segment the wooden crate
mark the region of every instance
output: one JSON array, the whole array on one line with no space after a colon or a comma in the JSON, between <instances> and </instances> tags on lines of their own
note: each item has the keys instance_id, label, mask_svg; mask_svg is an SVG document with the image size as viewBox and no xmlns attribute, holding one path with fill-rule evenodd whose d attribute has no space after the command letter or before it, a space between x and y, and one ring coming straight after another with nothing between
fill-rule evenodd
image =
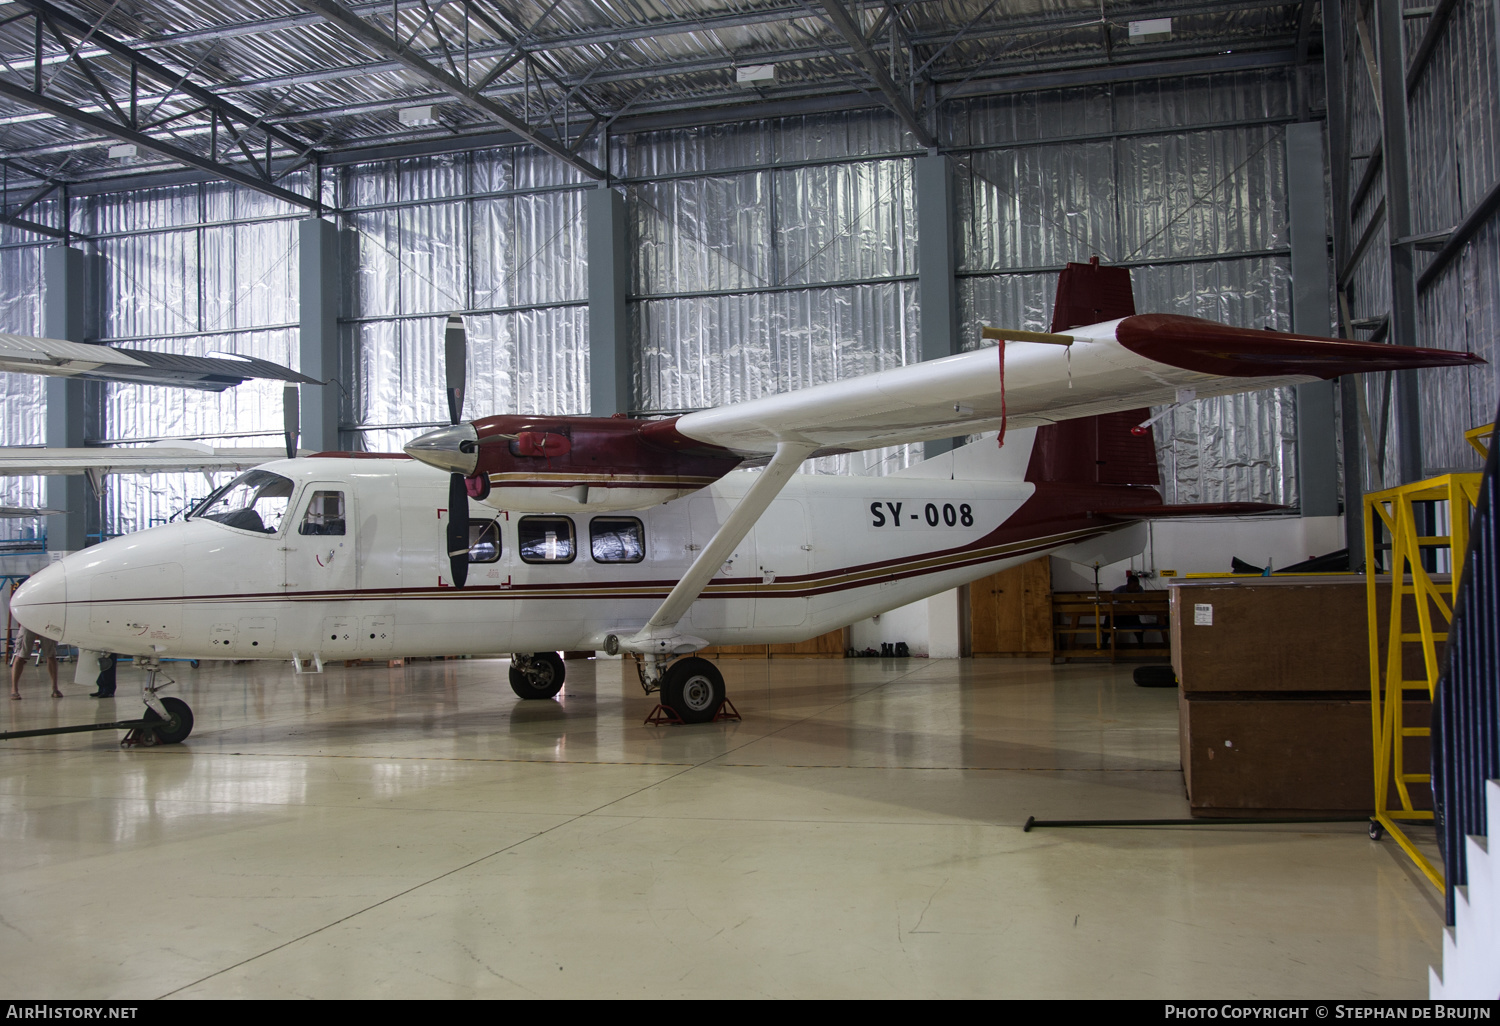
<instances>
[{"instance_id":1,"label":"wooden crate","mask_svg":"<svg viewBox=\"0 0 1500 1026\"><path fill-rule=\"evenodd\" d=\"M1257 578L1182 582L1171 587L1171 659L1182 688L1188 692L1317 692L1343 691L1369 694L1370 680L1366 590L1363 576L1318 578ZM1407 679L1425 678L1418 646L1409 646L1405 654ZM1414 605L1403 613L1407 631L1418 630ZM1387 617L1389 586L1381 589L1378 616ZM1198 615L1205 605L1209 615Z\"/></svg>"},{"instance_id":2,"label":"wooden crate","mask_svg":"<svg viewBox=\"0 0 1500 1026\"><path fill-rule=\"evenodd\" d=\"M1273 817L1278 815L1373 814L1374 794L1370 702L1345 696L1305 697L1233 696L1179 693L1181 756L1188 797L1193 816ZM1424 772L1431 758L1428 738L1407 738L1404 753L1408 772ZM1430 703L1407 702L1405 712L1409 726L1427 725ZM1427 785L1413 785L1414 805L1431 809L1431 793Z\"/></svg>"}]
</instances>

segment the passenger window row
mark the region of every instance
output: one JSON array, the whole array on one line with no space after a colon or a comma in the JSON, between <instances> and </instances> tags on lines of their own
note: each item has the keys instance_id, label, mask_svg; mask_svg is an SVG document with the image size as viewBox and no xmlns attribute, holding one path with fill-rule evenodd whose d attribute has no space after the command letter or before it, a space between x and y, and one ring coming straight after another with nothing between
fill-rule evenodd
<instances>
[{"instance_id":1,"label":"passenger window row","mask_svg":"<svg viewBox=\"0 0 1500 1026\"><path fill-rule=\"evenodd\" d=\"M522 561L531 564L570 563L576 558L575 527L572 517L564 515L532 515L520 517L517 527L518 550ZM602 516L593 518L589 526L592 559L599 563L635 563L644 560L644 526L636 517ZM501 556L501 543L498 520L471 520L469 527L469 560L470 564L497 562Z\"/></svg>"}]
</instances>

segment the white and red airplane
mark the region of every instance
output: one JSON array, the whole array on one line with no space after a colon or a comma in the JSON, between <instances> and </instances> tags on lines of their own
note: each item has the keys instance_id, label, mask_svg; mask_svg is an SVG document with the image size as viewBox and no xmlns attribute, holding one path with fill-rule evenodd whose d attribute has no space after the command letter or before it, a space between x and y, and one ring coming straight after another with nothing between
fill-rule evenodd
<instances>
[{"instance_id":1,"label":"white and red airplane","mask_svg":"<svg viewBox=\"0 0 1500 1026\"><path fill-rule=\"evenodd\" d=\"M523 698L551 698L563 685L562 649L636 653L643 686L686 723L711 720L726 694L714 663L691 654L708 645L800 641L1046 554L1109 563L1141 551L1146 518L1265 510L1254 504L1164 507L1144 407L1360 372L1481 363L1471 354L1230 328L1194 318L1134 314L1126 270L1072 264L1061 279L1052 333L985 330L1000 346L669 419L497 416L461 424L462 378L448 382L453 426L421 436L402 455L334 454L270 462L238 477L177 521L76 552L31 577L14 595L11 608L23 625L65 644L132 655L151 672L163 657L292 659L298 669L331 657L511 652L510 685ZM885 478L797 475L801 462L816 455L999 431ZM143 698L160 719L159 741L180 741L191 728L191 711L178 699L159 699L152 671ZM463 323L449 325L449 367L462 367Z\"/></svg>"}]
</instances>

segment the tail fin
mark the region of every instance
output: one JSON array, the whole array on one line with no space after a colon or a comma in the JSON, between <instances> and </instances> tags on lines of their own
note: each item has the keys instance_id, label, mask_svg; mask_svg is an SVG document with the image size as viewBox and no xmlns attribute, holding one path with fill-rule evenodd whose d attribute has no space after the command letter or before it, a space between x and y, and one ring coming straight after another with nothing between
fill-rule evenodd
<instances>
[{"instance_id":1,"label":"tail fin","mask_svg":"<svg viewBox=\"0 0 1500 1026\"><path fill-rule=\"evenodd\" d=\"M1038 428L1025 480L1077 484L1138 485L1160 485L1153 435L1149 428L1140 436L1130 430L1151 416L1146 408L1118 413L1077 419ZM1129 269L1100 265L1096 256L1087 264L1069 263L1059 276L1051 330L1059 333L1071 328L1136 314Z\"/></svg>"},{"instance_id":2,"label":"tail fin","mask_svg":"<svg viewBox=\"0 0 1500 1026\"><path fill-rule=\"evenodd\" d=\"M1069 263L1059 275L1051 331L1057 333L1076 327L1131 316L1136 313L1129 268L1101 266L1096 255L1088 264Z\"/></svg>"},{"instance_id":3,"label":"tail fin","mask_svg":"<svg viewBox=\"0 0 1500 1026\"><path fill-rule=\"evenodd\" d=\"M1149 417L1149 410L1143 409L1075 419L1038 428L1025 479L1035 483L1099 484L1104 485L1160 485L1160 480L1153 437L1149 429L1141 435L1133 434L1131 429Z\"/></svg>"}]
</instances>

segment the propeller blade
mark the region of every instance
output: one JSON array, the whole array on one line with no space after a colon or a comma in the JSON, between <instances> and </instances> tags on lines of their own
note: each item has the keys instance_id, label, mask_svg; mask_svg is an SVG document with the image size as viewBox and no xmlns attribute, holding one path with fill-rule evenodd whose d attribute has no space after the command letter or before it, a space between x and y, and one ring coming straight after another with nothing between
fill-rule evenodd
<instances>
[{"instance_id":1,"label":"propeller blade","mask_svg":"<svg viewBox=\"0 0 1500 1026\"><path fill-rule=\"evenodd\" d=\"M457 425L462 417L466 377L467 339L462 318L455 314L449 317L445 333L445 374L450 423Z\"/></svg>"},{"instance_id":2,"label":"propeller blade","mask_svg":"<svg viewBox=\"0 0 1500 1026\"><path fill-rule=\"evenodd\" d=\"M283 411L284 415L284 432L288 459L295 458L300 434L300 406L299 389L297 385L289 384L284 387Z\"/></svg>"},{"instance_id":3,"label":"propeller blade","mask_svg":"<svg viewBox=\"0 0 1500 1026\"><path fill-rule=\"evenodd\" d=\"M450 475L449 501L448 505L449 517L446 535L446 550L449 555L451 576L455 587L461 588L465 585L469 563L469 527L468 520L469 498L464 476L456 473Z\"/></svg>"}]
</instances>

